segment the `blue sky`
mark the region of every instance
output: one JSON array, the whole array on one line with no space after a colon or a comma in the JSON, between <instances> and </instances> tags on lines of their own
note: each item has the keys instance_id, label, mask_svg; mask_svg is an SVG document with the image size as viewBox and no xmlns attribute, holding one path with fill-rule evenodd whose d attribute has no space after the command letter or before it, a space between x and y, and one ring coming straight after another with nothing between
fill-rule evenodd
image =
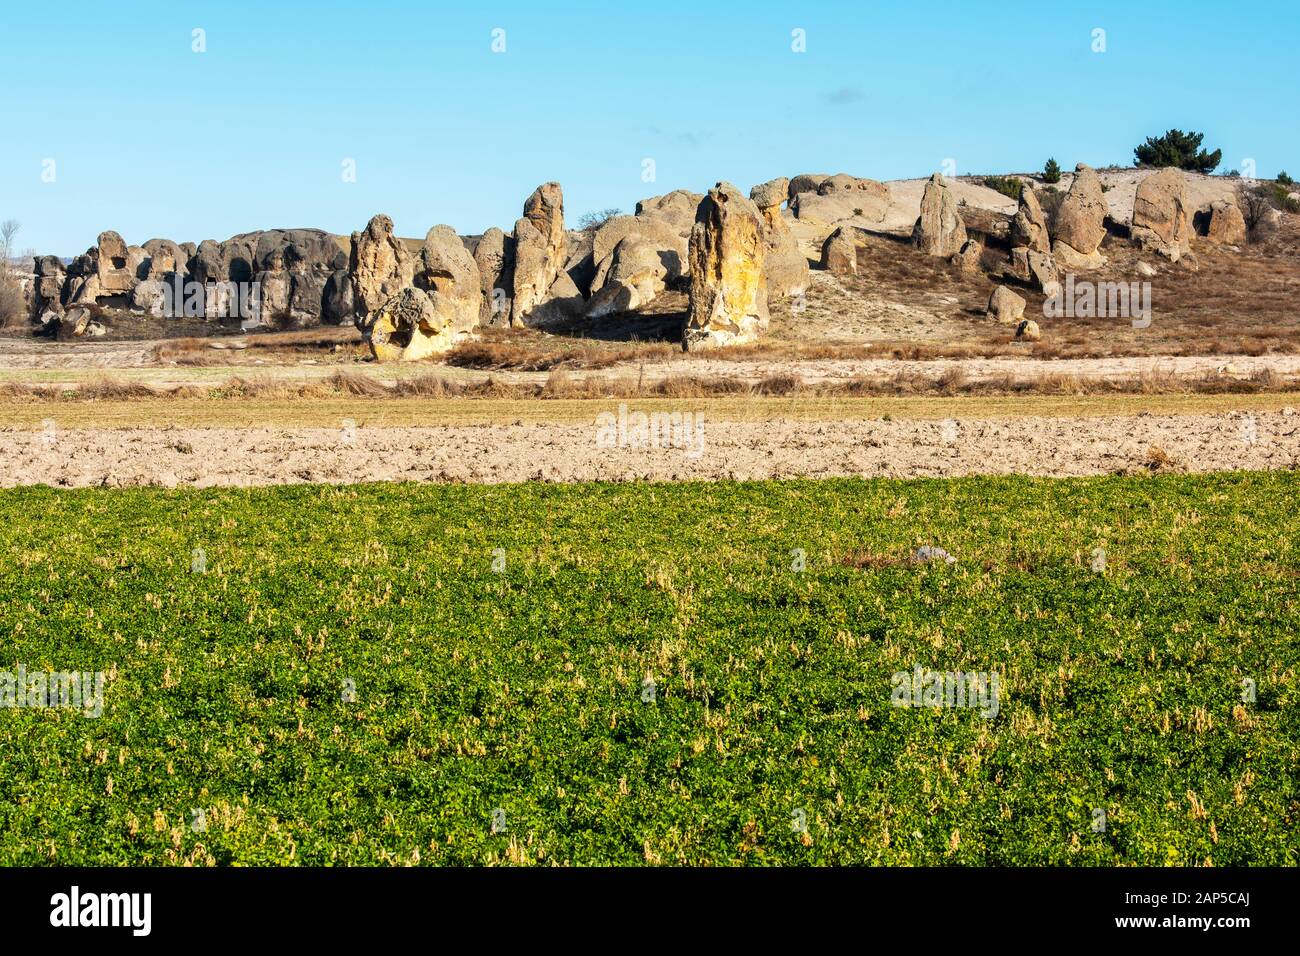
<instances>
[{"instance_id":1,"label":"blue sky","mask_svg":"<svg viewBox=\"0 0 1300 956\"><path fill-rule=\"evenodd\" d=\"M1133 145L1170 127L1202 129L1229 169L1253 158L1258 175L1300 174L1300 129L1289 102L1300 83L1295 49L1300 5L1265 2L908 2L600 2L452 4L390 0L258 3L233 0L62 2L55 7L10 2L0 19L0 70L7 130L0 156L0 216L24 223L18 246L67 256L84 250L102 229L114 228L135 245L155 236L195 242L259 228L312 226L346 234L386 211L404 236L421 236L437 222L467 233L513 224L529 191L547 179L563 183L568 218L683 187L701 191L721 178L748 187L778 175L842 171L882 179L927 175L951 157L959 174L1038 169L1050 154L1063 165L1131 163ZM194 29L205 30L207 52L192 52ZM791 50L795 29L806 32L806 53ZM1105 29L1106 52L1091 51L1096 28ZM505 53L491 50L496 28L505 30ZM356 163L356 182L344 182L343 162ZM642 181L645 159L654 160L655 182ZM45 160L54 160L54 182L42 182Z\"/></svg>"}]
</instances>

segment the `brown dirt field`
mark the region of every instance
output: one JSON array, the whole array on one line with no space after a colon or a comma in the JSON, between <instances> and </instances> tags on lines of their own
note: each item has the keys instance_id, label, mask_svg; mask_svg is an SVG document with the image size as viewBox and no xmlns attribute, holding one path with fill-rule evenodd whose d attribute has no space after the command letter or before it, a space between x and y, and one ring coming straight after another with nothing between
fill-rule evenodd
<instances>
[{"instance_id":1,"label":"brown dirt field","mask_svg":"<svg viewBox=\"0 0 1300 956\"><path fill-rule=\"evenodd\" d=\"M1300 416L1289 409L1278 411L1060 418L901 420L721 422L686 414L684 427L643 448L619 436L618 426L594 418L583 424L521 423L506 425L371 428L350 422L334 428L210 428L78 429L4 430L0 448L0 486L41 484L63 487L184 486L244 486L307 482L417 481L444 482L737 480L849 476L940 477L975 474L1078 475L1183 471L1295 469L1300 458ZM632 412L622 418L635 424L625 433L639 435ZM618 409L606 408L610 423L619 421Z\"/></svg>"}]
</instances>

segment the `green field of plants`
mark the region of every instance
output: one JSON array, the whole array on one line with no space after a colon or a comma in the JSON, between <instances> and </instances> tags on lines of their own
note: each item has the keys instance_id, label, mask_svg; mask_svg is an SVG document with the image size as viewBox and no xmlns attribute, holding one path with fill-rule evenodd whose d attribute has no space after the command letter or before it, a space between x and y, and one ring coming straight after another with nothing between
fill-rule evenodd
<instances>
[{"instance_id":1,"label":"green field of plants","mask_svg":"<svg viewBox=\"0 0 1300 956\"><path fill-rule=\"evenodd\" d=\"M852 480L660 485L362 486L199 491L27 489L0 493L0 671L103 673L102 715L62 706L0 706L0 864L1186 864L1300 863L1300 551L1300 478L1279 473L1088 479ZM891 675L917 669L998 675L996 715L969 707L896 706ZM920 545L945 548L957 561L914 561Z\"/></svg>"}]
</instances>

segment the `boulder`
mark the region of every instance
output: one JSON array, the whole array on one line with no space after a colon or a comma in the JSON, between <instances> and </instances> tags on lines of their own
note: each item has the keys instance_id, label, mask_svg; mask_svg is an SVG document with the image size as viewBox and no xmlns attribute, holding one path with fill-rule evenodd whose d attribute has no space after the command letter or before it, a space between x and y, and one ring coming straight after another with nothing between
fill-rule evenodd
<instances>
[{"instance_id":1,"label":"boulder","mask_svg":"<svg viewBox=\"0 0 1300 956\"><path fill-rule=\"evenodd\" d=\"M1052 251L1059 264L1071 269L1084 269L1097 268L1107 261L1098 248L1106 235L1105 220L1108 214L1108 207L1098 175L1088 165L1080 163L1076 167L1076 173L1070 189L1063 201L1056 217Z\"/></svg>"},{"instance_id":2,"label":"boulder","mask_svg":"<svg viewBox=\"0 0 1300 956\"><path fill-rule=\"evenodd\" d=\"M212 240L204 240L198 246L195 253L190 257L190 273L195 281L205 284L211 281L221 281L228 278L228 274L224 270L224 260L221 245Z\"/></svg>"},{"instance_id":3,"label":"boulder","mask_svg":"<svg viewBox=\"0 0 1300 956\"><path fill-rule=\"evenodd\" d=\"M349 268L352 275L354 300L357 312L363 316L389 302L403 289L410 286L414 269L414 263L402 244L394 235L393 221L387 215L379 214L372 218L363 232L353 232Z\"/></svg>"},{"instance_id":4,"label":"boulder","mask_svg":"<svg viewBox=\"0 0 1300 956\"><path fill-rule=\"evenodd\" d=\"M34 272L36 276L33 301L33 313L40 315L47 311L61 312L65 286L67 282L67 273L61 260L54 256L45 256L34 259Z\"/></svg>"},{"instance_id":5,"label":"boulder","mask_svg":"<svg viewBox=\"0 0 1300 956\"><path fill-rule=\"evenodd\" d=\"M951 263L964 273L974 273L980 271L985 247L982 240L977 235L968 239L959 251L951 257Z\"/></svg>"},{"instance_id":6,"label":"boulder","mask_svg":"<svg viewBox=\"0 0 1300 956\"><path fill-rule=\"evenodd\" d=\"M148 278L150 263L150 253L142 247L132 245L127 248L127 271L131 278L131 285Z\"/></svg>"},{"instance_id":7,"label":"boulder","mask_svg":"<svg viewBox=\"0 0 1300 956\"><path fill-rule=\"evenodd\" d=\"M796 195L790 205L793 216L801 222L817 225L829 225L855 217L855 208L848 196L839 194L823 195L813 192L803 192Z\"/></svg>"},{"instance_id":8,"label":"boulder","mask_svg":"<svg viewBox=\"0 0 1300 956\"><path fill-rule=\"evenodd\" d=\"M822 183L831 178L829 174L799 174L789 179L788 184L787 200L793 206L794 200L799 194L808 192L817 193Z\"/></svg>"},{"instance_id":9,"label":"boulder","mask_svg":"<svg viewBox=\"0 0 1300 956\"><path fill-rule=\"evenodd\" d=\"M1025 186L1021 190L1017 212L1010 224L1009 242L1012 248L1023 248L1047 254L1051 253L1051 240L1046 218L1036 193L1032 188Z\"/></svg>"},{"instance_id":10,"label":"boulder","mask_svg":"<svg viewBox=\"0 0 1300 956\"><path fill-rule=\"evenodd\" d=\"M822 269L837 275L858 275L857 252L860 246L858 232L850 227L841 226L829 235L822 245L820 264Z\"/></svg>"},{"instance_id":11,"label":"boulder","mask_svg":"<svg viewBox=\"0 0 1300 956\"><path fill-rule=\"evenodd\" d=\"M479 272L481 297L480 312L480 326L504 326L509 324L511 312L511 298L513 289L514 243L513 236L507 236L500 228L492 227L483 234L474 251L474 258Z\"/></svg>"},{"instance_id":12,"label":"boulder","mask_svg":"<svg viewBox=\"0 0 1300 956\"><path fill-rule=\"evenodd\" d=\"M991 295L986 310L986 315L1003 324L1018 325L1023 318L1027 303L1025 299L1004 286L996 286Z\"/></svg>"},{"instance_id":13,"label":"boulder","mask_svg":"<svg viewBox=\"0 0 1300 956\"><path fill-rule=\"evenodd\" d=\"M419 360L443 353L468 336L468 332L456 328L463 318L453 297L441 293L408 286L358 321L374 357L381 362ZM473 315L477 321L477 307Z\"/></svg>"},{"instance_id":14,"label":"boulder","mask_svg":"<svg viewBox=\"0 0 1300 956\"><path fill-rule=\"evenodd\" d=\"M967 240L967 232L959 213L956 199L947 187L942 175L936 172L925 186L921 203L920 214L913 228L912 241L923 252L929 255L949 257L960 252Z\"/></svg>"},{"instance_id":15,"label":"boulder","mask_svg":"<svg viewBox=\"0 0 1300 956\"><path fill-rule=\"evenodd\" d=\"M595 291L586 308L586 315L591 318L599 318L640 308L652 301L665 290L668 280L681 275L681 263L676 250L666 250L661 243L638 234L634 233L622 239L607 258L599 289Z\"/></svg>"},{"instance_id":16,"label":"boulder","mask_svg":"<svg viewBox=\"0 0 1300 956\"><path fill-rule=\"evenodd\" d=\"M1188 199L1186 178L1182 171L1173 167L1165 167L1141 180L1136 189L1132 220L1131 237L1145 249L1153 250L1174 262L1191 250L1192 214Z\"/></svg>"},{"instance_id":17,"label":"boulder","mask_svg":"<svg viewBox=\"0 0 1300 956\"><path fill-rule=\"evenodd\" d=\"M428 231L420 255L420 265L414 276L414 286L430 293L442 322L438 334L458 339L466 337L479 323L482 298L479 268L473 256L452 227L445 225L436 225Z\"/></svg>"},{"instance_id":18,"label":"boulder","mask_svg":"<svg viewBox=\"0 0 1300 956\"><path fill-rule=\"evenodd\" d=\"M688 238L695 220L695 214L704 196L684 189L673 191L662 196L652 197L638 202L635 210L638 217L659 219L667 222L681 238Z\"/></svg>"},{"instance_id":19,"label":"boulder","mask_svg":"<svg viewBox=\"0 0 1300 956\"><path fill-rule=\"evenodd\" d=\"M1055 258L1052 254L1042 252L1026 247L1017 247L1012 249L1009 268L1007 274L1050 296L1058 293L1060 289L1060 277Z\"/></svg>"},{"instance_id":20,"label":"boulder","mask_svg":"<svg viewBox=\"0 0 1300 956\"><path fill-rule=\"evenodd\" d=\"M602 286L602 269L607 270L609 265L608 260L616 247L625 239L631 236L638 236L666 251L677 255L678 261L673 272L680 277L686 270L688 243L668 221L657 217L640 215L634 216L620 215L612 217L599 227L592 235L591 257L595 265L595 275L591 284L592 295L599 292Z\"/></svg>"},{"instance_id":21,"label":"boulder","mask_svg":"<svg viewBox=\"0 0 1300 956\"><path fill-rule=\"evenodd\" d=\"M528 315L546 301L548 291L560 274L567 259L568 242L564 227L562 190L558 183L548 182L537 188L524 204L524 216L515 223L515 264L513 280L512 325L527 324Z\"/></svg>"},{"instance_id":22,"label":"boulder","mask_svg":"<svg viewBox=\"0 0 1300 956\"><path fill-rule=\"evenodd\" d=\"M86 307L76 307L68 309L59 319L56 335L58 340L63 341L82 337L86 335L92 320L91 311Z\"/></svg>"},{"instance_id":23,"label":"boulder","mask_svg":"<svg viewBox=\"0 0 1300 956\"><path fill-rule=\"evenodd\" d=\"M1018 323L1015 334L1015 339L1023 341L1037 341L1041 339L1041 331L1035 320L1023 320Z\"/></svg>"},{"instance_id":24,"label":"boulder","mask_svg":"<svg viewBox=\"0 0 1300 956\"><path fill-rule=\"evenodd\" d=\"M992 241L997 244L1004 245L1009 243L1012 218L1004 213L978 206L964 205L959 202L957 208L958 214L968 234L981 237L985 241Z\"/></svg>"},{"instance_id":25,"label":"boulder","mask_svg":"<svg viewBox=\"0 0 1300 956\"><path fill-rule=\"evenodd\" d=\"M189 257L177 243L164 239L151 239L144 244L143 249L148 254L146 278L150 280L166 280L178 273L183 276L187 271Z\"/></svg>"},{"instance_id":26,"label":"boulder","mask_svg":"<svg viewBox=\"0 0 1300 956\"><path fill-rule=\"evenodd\" d=\"M720 181L700 204L690 238L689 251L691 281L688 313L683 327L682 346L688 351L753 341L766 329L769 321L764 263L767 244L762 214L734 185Z\"/></svg>"},{"instance_id":27,"label":"boulder","mask_svg":"<svg viewBox=\"0 0 1300 956\"><path fill-rule=\"evenodd\" d=\"M324 315L324 305L325 289L331 275L309 266L305 258L292 261L288 268L290 280L290 291L288 305L288 317L290 326L294 328L309 328L319 325ZM296 246L291 246L290 251L294 250Z\"/></svg>"},{"instance_id":28,"label":"boulder","mask_svg":"<svg viewBox=\"0 0 1300 956\"><path fill-rule=\"evenodd\" d=\"M1247 237L1247 228L1243 214L1235 203L1227 200L1222 200L1211 203L1206 224L1206 238L1213 243L1227 245L1239 245L1245 242Z\"/></svg>"}]
</instances>

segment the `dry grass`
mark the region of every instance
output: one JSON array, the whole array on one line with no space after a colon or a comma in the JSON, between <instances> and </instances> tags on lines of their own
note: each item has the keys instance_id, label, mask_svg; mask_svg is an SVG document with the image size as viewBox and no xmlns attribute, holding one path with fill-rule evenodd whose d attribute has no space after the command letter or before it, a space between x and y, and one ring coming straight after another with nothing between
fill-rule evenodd
<instances>
[{"instance_id":1,"label":"dry grass","mask_svg":"<svg viewBox=\"0 0 1300 956\"><path fill-rule=\"evenodd\" d=\"M794 374L774 374L753 383L737 378L679 374L646 383L640 375L574 377L564 368L554 369L544 382L508 382L493 378L475 382L454 382L434 372L386 383L355 371L338 370L325 377L305 380L265 375L233 377L220 384L161 387L103 377L69 386L0 382L0 401L13 403L187 399L317 399L343 396L363 399L428 398L494 399L711 398L727 396L890 397L1150 395L1239 395L1293 392L1300 388L1300 377L1284 377L1267 368L1248 376L1209 374L1193 377L1148 371L1134 376L1103 378L1045 372L1023 378L1006 375L971 380L961 367L951 367L936 375L901 370L891 375L859 376L849 380L808 384Z\"/></svg>"}]
</instances>

